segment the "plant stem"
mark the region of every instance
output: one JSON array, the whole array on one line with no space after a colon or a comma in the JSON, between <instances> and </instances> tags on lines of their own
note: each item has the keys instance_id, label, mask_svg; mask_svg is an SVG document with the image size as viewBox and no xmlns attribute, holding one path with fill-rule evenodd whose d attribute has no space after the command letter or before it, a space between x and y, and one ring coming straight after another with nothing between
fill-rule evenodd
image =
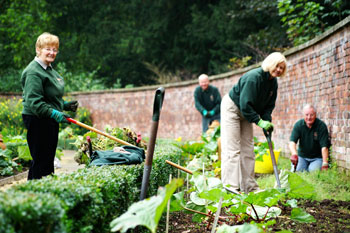
<instances>
[{"instance_id":1,"label":"plant stem","mask_svg":"<svg viewBox=\"0 0 350 233\"><path fill-rule=\"evenodd\" d=\"M250 204L257 218L257 221L261 221L259 219L259 217L255 209L253 204Z\"/></svg>"}]
</instances>

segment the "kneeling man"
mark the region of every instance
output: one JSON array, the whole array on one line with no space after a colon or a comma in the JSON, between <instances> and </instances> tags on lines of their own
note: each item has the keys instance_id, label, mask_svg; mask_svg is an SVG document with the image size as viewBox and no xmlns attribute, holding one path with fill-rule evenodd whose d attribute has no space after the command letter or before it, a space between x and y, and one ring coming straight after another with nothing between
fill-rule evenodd
<instances>
[{"instance_id":1,"label":"kneeling man","mask_svg":"<svg viewBox=\"0 0 350 233\"><path fill-rule=\"evenodd\" d=\"M308 171L308 172L321 169L322 170L327 170L329 166L328 167L329 146L330 146L327 127L325 123L316 117L316 112L315 108L311 105L307 104L303 109L304 119L301 119L295 123L290 139L289 146L291 153L291 161L296 168L296 171ZM297 144L299 140L298 153L297 150Z\"/></svg>"}]
</instances>

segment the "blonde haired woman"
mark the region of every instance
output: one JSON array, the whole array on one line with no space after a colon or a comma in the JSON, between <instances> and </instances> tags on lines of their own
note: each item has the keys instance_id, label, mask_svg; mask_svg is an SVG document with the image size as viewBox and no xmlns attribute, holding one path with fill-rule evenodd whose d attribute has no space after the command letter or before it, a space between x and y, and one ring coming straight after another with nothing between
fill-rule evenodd
<instances>
[{"instance_id":1,"label":"blonde haired woman","mask_svg":"<svg viewBox=\"0 0 350 233\"><path fill-rule=\"evenodd\" d=\"M28 180L40 178L54 173L54 160L58 139L59 123L68 123L62 110L76 111L79 103L76 101L65 102L62 98L64 93L64 79L51 67L54 61L58 52L59 46L59 40L57 36L45 32L38 37L36 43L36 56L24 70L21 77L21 81L23 92L23 108L22 115L23 121L27 129L27 140L31 155L33 160L28 175Z\"/></svg>"},{"instance_id":2,"label":"blonde haired woman","mask_svg":"<svg viewBox=\"0 0 350 233\"><path fill-rule=\"evenodd\" d=\"M278 84L276 77L282 77L286 74L287 68L287 61L283 54L275 52L266 57L262 63L261 67L250 70L241 77L238 82L223 99L221 103L221 138L222 150L221 175L223 184L226 189L233 192L242 191L246 193L258 190L259 188L254 178L255 157L253 139L253 122L263 129L268 130L273 130L272 118L271 115L274 108L277 95Z\"/></svg>"}]
</instances>

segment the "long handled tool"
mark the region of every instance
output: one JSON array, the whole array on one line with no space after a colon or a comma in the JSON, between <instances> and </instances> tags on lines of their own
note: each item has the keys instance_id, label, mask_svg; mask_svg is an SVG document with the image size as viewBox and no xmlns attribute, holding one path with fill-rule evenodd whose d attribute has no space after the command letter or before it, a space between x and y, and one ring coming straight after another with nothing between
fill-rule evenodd
<instances>
[{"instance_id":1,"label":"long handled tool","mask_svg":"<svg viewBox=\"0 0 350 233\"><path fill-rule=\"evenodd\" d=\"M165 162L172 166L174 166L176 168L186 172L192 175L193 174L192 171L191 171L188 169L179 165L168 160L165 161Z\"/></svg>"},{"instance_id":2,"label":"long handled tool","mask_svg":"<svg viewBox=\"0 0 350 233\"><path fill-rule=\"evenodd\" d=\"M263 130L265 136L267 140L269 147L271 159L273 166L275 176L277 183L278 188L281 188L280 180L279 179L278 170L274 153L272 144L271 135L271 131L269 131Z\"/></svg>"},{"instance_id":3,"label":"long handled tool","mask_svg":"<svg viewBox=\"0 0 350 233\"><path fill-rule=\"evenodd\" d=\"M74 119L67 117L69 118L65 118L70 122L73 123L89 130L97 133L104 136L109 138L119 143L124 145L133 146L133 145L127 142L110 135L97 129L87 125Z\"/></svg>"},{"instance_id":4,"label":"long handled tool","mask_svg":"<svg viewBox=\"0 0 350 233\"><path fill-rule=\"evenodd\" d=\"M158 127L159 118L160 116L160 112L162 107L165 91L166 90L162 87L161 87L156 90L154 101L153 111L152 122L151 128L150 137L147 148L147 154L144 166L144 169L142 183L140 199L141 200L145 199L149 182L150 173L152 168L153 155L154 151L155 144Z\"/></svg>"}]
</instances>

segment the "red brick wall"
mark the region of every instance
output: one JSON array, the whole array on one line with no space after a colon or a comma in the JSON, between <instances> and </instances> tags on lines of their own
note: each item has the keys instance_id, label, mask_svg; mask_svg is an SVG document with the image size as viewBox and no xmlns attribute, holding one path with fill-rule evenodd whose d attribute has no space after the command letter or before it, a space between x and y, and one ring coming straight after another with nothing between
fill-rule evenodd
<instances>
[{"instance_id":1,"label":"red brick wall","mask_svg":"<svg viewBox=\"0 0 350 233\"><path fill-rule=\"evenodd\" d=\"M350 69L350 16L320 36L298 47L293 48L285 52L288 62L288 72L285 78L279 79L279 91L275 109L273 113L273 121L275 125L275 130L272 138L275 143L276 148L282 148L283 152L288 153L288 141L294 123L303 116L301 112L304 104L311 103L317 108L318 117L328 125L332 140L333 156L341 167L350 169L350 83L349 79ZM81 106L87 107L91 111L95 127L103 130L105 125L109 125L113 127L128 127L144 135L149 136L154 96L157 86L130 89L70 94L79 100ZM167 138L197 139L201 133L201 116L194 107L193 92L197 84L197 80L194 81L165 85L165 97L159 123L158 137ZM244 69L224 74L216 75L211 77L211 84L217 86L223 96L230 90L240 76L255 65ZM260 128L254 127L255 135L263 140Z\"/></svg>"}]
</instances>

